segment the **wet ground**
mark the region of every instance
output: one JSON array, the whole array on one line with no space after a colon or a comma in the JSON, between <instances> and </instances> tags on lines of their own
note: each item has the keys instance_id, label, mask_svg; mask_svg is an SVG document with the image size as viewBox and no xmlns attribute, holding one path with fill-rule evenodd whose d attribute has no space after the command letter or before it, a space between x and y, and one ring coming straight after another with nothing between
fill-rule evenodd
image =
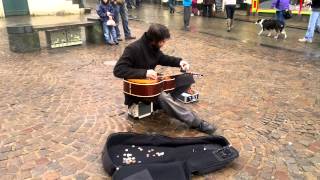
<instances>
[{"instance_id":1,"label":"wet ground","mask_svg":"<svg viewBox=\"0 0 320 180\"><path fill-rule=\"evenodd\" d=\"M129 22L134 35L140 37L147 28L150 22L159 22L168 25L171 30L172 38L164 48L164 52L184 58L190 62L194 71L204 73L204 77L198 79L194 88L200 91L200 101L195 104L187 105L203 118L219 128L215 134L225 136L240 152L240 158L223 170L192 179L320 179L320 138L319 134L320 124L320 77L319 34L313 44L300 44L296 41L306 32L288 28L288 40L275 40L265 36L257 37L258 30L252 23L236 22L234 31L230 33L224 32L224 20L192 17L191 32L182 31L182 14L169 15L167 10L148 5L141 9L135 9L130 13L137 16L137 20ZM115 132L126 131L144 133L158 133L175 137L200 136L204 134L188 129L185 125L161 113L136 122L127 117L126 108L123 104L122 81L112 76L113 65L129 42L121 42L120 46L88 45L49 50L44 47L40 52L18 54L9 52L5 24L18 21L13 18L8 21L1 19L0 68L0 179L112 179L102 170L101 159L101 151L108 135ZM43 17L31 18L32 22L43 23L47 22L74 21L82 18L76 16L66 17ZM176 69L158 68L162 72L176 72Z\"/></svg>"}]
</instances>

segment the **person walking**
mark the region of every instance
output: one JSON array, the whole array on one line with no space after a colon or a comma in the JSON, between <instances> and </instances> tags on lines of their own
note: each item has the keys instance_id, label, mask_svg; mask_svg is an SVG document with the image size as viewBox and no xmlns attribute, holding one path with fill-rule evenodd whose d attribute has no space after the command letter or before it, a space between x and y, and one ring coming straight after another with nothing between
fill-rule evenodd
<instances>
[{"instance_id":1,"label":"person walking","mask_svg":"<svg viewBox=\"0 0 320 180\"><path fill-rule=\"evenodd\" d=\"M308 28L306 33L304 37L298 40L300 42L305 42L312 43L313 38L314 34L317 24L320 20L320 0L312 0L311 4L310 3L307 5L311 5L312 10L309 20Z\"/></svg>"},{"instance_id":2,"label":"person walking","mask_svg":"<svg viewBox=\"0 0 320 180\"><path fill-rule=\"evenodd\" d=\"M190 30L190 26L191 10L192 0L183 0L184 12L184 29L185 31L189 31Z\"/></svg>"},{"instance_id":3,"label":"person walking","mask_svg":"<svg viewBox=\"0 0 320 180\"><path fill-rule=\"evenodd\" d=\"M236 5L236 0L225 0L224 3L225 3L225 7L227 18L227 31L230 32L233 26L234 19L233 21Z\"/></svg>"},{"instance_id":4,"label":"person walking","mask_svg":"<svg viewBox=\"0 0 320 180\"><path fill-rule=\"evenodd\" d=\"M212 17L213 13L213 5L215 2L215 0L204 0L203 3L203 16L208 17Z\"/></svg>"},{"instance_id":5,"label":"person walking","mask_svg":"<svg viewBox=\"0 0 320 180\"><path fill-rule=\"evenodd\" d=\"M273 0L272 3L271 8L276 8L276 19L280 21L284 26L285 24L284 12L289 9L289 1L291 0Z\"/></svg>"},{"instance_id":6,"label":"person walking","mask_svg":"<svg viewBox=\"0 0 320 180\"><path fill-rule=\"evenodd\" d=\"M169 0L168 3L169 4L170 14L173 14L175 12L175 8L176 0Z\"/></svg>"}]
</instances>

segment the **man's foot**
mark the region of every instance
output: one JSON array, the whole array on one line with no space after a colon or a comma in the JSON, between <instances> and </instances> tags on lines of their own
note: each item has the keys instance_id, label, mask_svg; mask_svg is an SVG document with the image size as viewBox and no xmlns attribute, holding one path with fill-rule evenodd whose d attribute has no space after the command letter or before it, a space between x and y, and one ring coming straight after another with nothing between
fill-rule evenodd
<instances>
[{"instance_id":1,"label":"man's foot","mask_svg":"<svg viewBox=\"0 0 320 180\"><path fill-rule=\"evenodd\" d=\"M128 36L124 38L126 39L124 40L132 40L137 38L133 36Z\"/></svg>"},{"instance_id":2,"label":"man's foot","mask_svg":"<svg viewBox=\"0 0 320 180\"><path fill-rule=\"evenodd\" d=\"M116 42L113 44L118 45L119 45L119 42Z\"/></svg>"},{"instance_id":3,"label":"man's foot","mask_svg":"<svg viewBox=\"0 0 320 180\"><path fill-rule=\"evenodd\" d=\"M120 36L119 38L118 36L117 41L123 41L123 40Z\"/></svg>"},{"instance_id":4,"label":"man's foot","mask_svg":"<svg viewBox=\"0 0 320 180\"><path fill-rule=\"evenodd\" d=\"M200 131L201 132L208 134L211 134L215 132L216 131L216 127L215 127L207 122L206 121L202 121L198 127L196 129Z\"/></svg>"},{"instance_id":5,"label":"man's foot","mask_svg":"<svg viewBox=\"0 0 320 180\"><path fill-rule=\"evenodd\" d=\"M186 31L190 31L190 26L185 26L184 29Z\"/></svg>"},{"instance_id":6,"label":"man's foot","mask_svg":"<svg viewBox=\"0 0 320 180\"><path fill-rule=\"evenodd\" d=\"M312 40L306 39L307 38L302 38L297 41L301 42L305 42L312 43Z\"/></svg>"}]
</instances>

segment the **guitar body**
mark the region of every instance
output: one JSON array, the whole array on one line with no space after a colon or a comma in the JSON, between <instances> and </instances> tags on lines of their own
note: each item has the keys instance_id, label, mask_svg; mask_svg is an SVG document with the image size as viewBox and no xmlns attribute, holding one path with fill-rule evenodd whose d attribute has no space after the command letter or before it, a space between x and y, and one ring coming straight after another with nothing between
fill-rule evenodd
<instances>
[{"instance_id":1,"label":"guitar body","mask_svg":"<svg viewBox=\"0 0 320 180\"><path fill-rule=\"evenodd\" d=\"M142 79L128 79L123 81L123 85L124 93L132 96L146 98L150 98L158 96L163 91L167 92L173 90L175 87L175 79L169 76L156 80Z\"/></svg>"}]
</instances>

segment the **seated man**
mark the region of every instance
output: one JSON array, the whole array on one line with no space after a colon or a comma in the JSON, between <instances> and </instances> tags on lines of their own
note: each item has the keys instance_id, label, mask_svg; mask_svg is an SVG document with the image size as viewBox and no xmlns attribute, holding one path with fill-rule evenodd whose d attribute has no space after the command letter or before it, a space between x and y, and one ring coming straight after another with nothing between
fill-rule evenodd
<instances>
[{"instance_id":1,"label":"seated man","mask_svg":"<svg viewBox=\"0 0 320 180\"><path fill-rule=\"evenodd\" d=\"M177 67L181 67L184 71L189 69L189 64L180 58L164 55L160 49L170 37L169 29L165 26L160 24L152 24L140 39L127 46L114 68L114 75L119 78L130 79L128 78L137 79L143 79L147 78L152 79L157 79L157 72L153 71L157 65ZM175 78L176 87L170 95L164 92L161 93L154 102L154 109L162 109L170 115L187 124L190 128L195 128L202 132L210 134L214 132L215 128L207 122L200 119L192 112L173 100L173 98L180 94L189 88L194 81L192 75L184 74ZM133 104L144 100L133 96L125 95L125 104L130 107Z\"/></svg>"}]
</instances>

